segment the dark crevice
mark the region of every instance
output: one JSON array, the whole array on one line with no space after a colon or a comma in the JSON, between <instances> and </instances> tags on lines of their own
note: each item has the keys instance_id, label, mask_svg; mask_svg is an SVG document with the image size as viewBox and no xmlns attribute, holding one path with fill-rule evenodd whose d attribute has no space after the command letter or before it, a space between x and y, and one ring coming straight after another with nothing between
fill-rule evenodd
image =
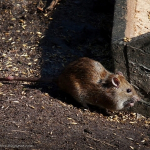
<instances>
[{"instance_id":1,"label":"dark crevice","mask_svg":"<svg viewBox=\"0 0 150 150\"><path fill-rule=\"evenodd\" d=\"M131 81L130 76L129 63L128 59L129 61L128 57L127 52L127 46L128 45L124 46L124 50L123 50L125 61L126 68L127 76L127 80L130 82Z\"/></svg>"},{"instance_id":2,"label":"dark crevice","mask_svg":"<svg viewBox=\"0 0 150 150\"><path fill-rule=\"evenodd\" d=\"M150 100L150 92L148 93L144 90L142 88L138 87L139 92L144 96L144 99L148 99L149 102Z\"/></svg>"}]
</instances>

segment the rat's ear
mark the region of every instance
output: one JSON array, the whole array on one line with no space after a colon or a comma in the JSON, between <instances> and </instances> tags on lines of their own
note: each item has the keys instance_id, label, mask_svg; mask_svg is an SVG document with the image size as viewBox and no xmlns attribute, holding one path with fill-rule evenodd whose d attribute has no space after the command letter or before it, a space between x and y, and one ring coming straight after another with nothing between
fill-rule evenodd
<instances>
[{"instance_id":1,"label":"rat's ear","mask_svg":"<svg viewBox=\"0 0 150 150\"><path fill-rule=\"evenodd\" d=\"M123 76L123 73L119 71L117 72L115 73L122 76Z\"/></svg>"},{"instance_id":2,"label":"rat's ear","mask_svg":"<svg viewBox=\"0 0 150 150\"><path fill-rule=\"evenodd\" d=\"M115 87L119 87L120 82L117 77L113 77L112 79L112 83Z\"/></svg>"}]
</instances>

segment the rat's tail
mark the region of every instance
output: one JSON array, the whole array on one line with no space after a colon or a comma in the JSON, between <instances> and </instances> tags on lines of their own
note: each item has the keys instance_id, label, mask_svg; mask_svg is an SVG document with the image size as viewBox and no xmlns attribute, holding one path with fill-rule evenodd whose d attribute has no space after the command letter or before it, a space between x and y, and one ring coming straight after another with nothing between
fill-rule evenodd
<instances>
[{"instance_id":1,"label":"rat's tail","mask_svg":"<svg viewBox=\"0 0 150 150\"><path fill-rule=\"evenodd\" d=\"M35 77L31 78L19 77L11 76L7 76L9 77L1 78L0 77L0 81L20 81L33 82L52 82L52 79L48 78L37 78Z\"/></svg>"}]
</instances>

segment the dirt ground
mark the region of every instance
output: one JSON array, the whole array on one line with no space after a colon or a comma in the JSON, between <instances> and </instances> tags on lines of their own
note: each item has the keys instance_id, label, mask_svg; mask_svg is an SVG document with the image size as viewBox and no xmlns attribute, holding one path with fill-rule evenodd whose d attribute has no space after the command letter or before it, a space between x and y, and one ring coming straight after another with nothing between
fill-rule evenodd
<instances>
[{"instance_id":1,"label":"dirt ground","mask_svg":"<svg viewBox=\"0 0 150 150\"><path fill-rule=\"evenodd\" d=\"M107 68L113 72L113 62L110 48L113 14L114 0L61 0L52 11L46 9L50 4L51 1L42 0L39 4L39 0L1 0L0 4L0 77L11 75L30 77L49 77L53 78L57 77L66 64L80 57L86 56L99 61ZM0 149L4 150L19 149L24 149L41 150L45 149L60 150L110 150L114 149L125 150L150 150L150 119L130 111L109 112L109 116L101 113L97 108L91 107L90 110L85 110L70 97L60 91L55 83L44 83L34 84L23 82L12 82L14 83L2 82L0 86Z\"/></svg>"}]
</instances>

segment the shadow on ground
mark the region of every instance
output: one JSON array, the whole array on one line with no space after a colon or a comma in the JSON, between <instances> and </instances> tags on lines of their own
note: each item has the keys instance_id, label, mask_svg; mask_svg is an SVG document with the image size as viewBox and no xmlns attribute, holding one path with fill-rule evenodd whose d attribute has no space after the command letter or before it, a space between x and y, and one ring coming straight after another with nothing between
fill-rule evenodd
<instances>
[{"instance_id":1,"label":"shadow on ground","mask_svg":"<svg viewBox=\"0 0 150 150\"><path fill-rule=\"evenodd\" d=\"M60 74L63 69L68 63L81 57L88 57L99 61L107 68L112 71L113 70L111 50L110 48L113 18L114 5L115 1L102 1L94 0L96 1L88 0L89 1L83 0L75 0L71 2L69 1L62 0L60 3L52 13L51 18L48 29L46 30L45 37L41 40L39 45L42 50L42 57L43 63L41 69L41 76L44 77L56 78ZM48 90L45 86L42 90L47 92L55 98L63 99L58 96L62 95L56 86L52 83ZM50 4L47 2L47 6Z\"/></svg>"}]
</instances>

